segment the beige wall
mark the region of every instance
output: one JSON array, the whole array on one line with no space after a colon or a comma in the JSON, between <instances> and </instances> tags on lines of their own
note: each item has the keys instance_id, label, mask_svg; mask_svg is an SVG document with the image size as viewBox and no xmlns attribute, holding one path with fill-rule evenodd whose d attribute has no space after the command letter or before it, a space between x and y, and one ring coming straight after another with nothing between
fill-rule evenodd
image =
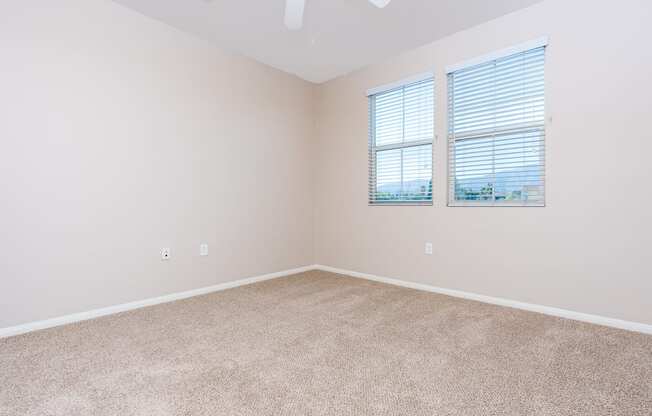
<instances>
[{"instance_id":1,"label":"beige wall","mask_svg":"<svg viewBox=\"0 0 652 416\"><path fill-rule=\"evenodd\" d=\"M22 0L0 2L0 265L0 328L306 265L312 262L311 148L313 85L244 58L232 56L192 37L106 0ZM172 247L172 260L162 263L159 252L161 247ZM210 243L210 257L198 257L200 241Z\"/></svg>"},{"instance_id":2,"label":"beige wall","mask_svg":"<svg viewBox=\"0 0 652 416\"><path fill-rule=\"evenodd\" d=\"M652 171L650 163L652 135L648 122L652 117L652 25L652 8L648 1L581 1L547 0L537 5L452 36L320 86L317 99L317 129L315 261L320 264L465 291L652 324L650 252L652 248ZM547 82L547 110L553 121L547 126L547 208L446 208L446 66L542 36L550 35L546 72ZM436 128L439 138L435 146L435 207L367 207L367 106L365 90L430 70L436 73ZM434 242L434 256L424 256L424 242Z\"/></svg>"},{"instance_id":3,"label":"beige wall","mask_svg":"<svg viewBox=\"0 0 652 416\"><path fill-rule=\"evenodd\" d=\"M244 58L232 56L190 36L104 0L24 0L0 4L0 328L315 263L450 288L652 324L652 276L648 260L652 239L650 206L652 135L647 125L652 97L651 8L647 1L599 2L550 0L316 87ZM547 68L548 125L547 146L547 208L446 208L446 127L445 66L541 36L550 35ZM430 70L436 73L435 205L431 207L367 207L367 89ZM172 260L163 263L158 256L161 247L172 247ZM199 242L210 243L210 256L198 257ZM423 255L424 242L434 242L435 255Z\"/></svg>"}]
</instances>

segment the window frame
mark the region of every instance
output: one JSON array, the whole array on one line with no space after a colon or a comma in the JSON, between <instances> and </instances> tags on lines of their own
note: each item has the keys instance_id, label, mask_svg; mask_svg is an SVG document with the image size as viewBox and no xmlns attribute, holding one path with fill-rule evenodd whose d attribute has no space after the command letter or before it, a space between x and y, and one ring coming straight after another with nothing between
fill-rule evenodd
<instances>
[{"instance_id":1,"label":"window frame","mask_svg":"<svg viewBox=\"0 0 652 416\"><path fill-rule=\"evenodd\" d=\"M447 207L518 207L541 208L546 207L547 190L546 177L546 136L548 107L546 98L545 69L546 64L545 57L547 53L548 37L542 37L528 42L498 51L458 64L446 67L447 83L447 99L449 104L447 110L447 200ZM492 129L483 131L479 130L467 132L465 136L457 138L451 129L454 113L451 109L451 103L454 98L454 93L451 78L452 74L458 71L493 62L515 55L535 50L543 47L544 63L543 62L544 73L543 101L544 105L542 123L524 123L509 129ZM541 184L543 196L540 202L505 200L496 200L495 185L491 200L456 200L455 183L456 176L454 171L455 161L455 153L453 147L458 140L483 139L499 136L510 133L528 132L537 130L541 132L542 139L541 150L542 165Z\"/></svg>"},{"instance_id":2,"label":"window frame","mask_svg":"<svg viewBox=\"0 0 652 416\"><path fill-rule=\"evenodd\" d=\"M425 73L389 84L371 89L367 91L369 124L368 133L368 193L367 198L368 206L433 206L434 164L434 147L436 134L434 125L435 115L435 84L434 73ZM433 137L429 139L389 144L376 146L376 96L405 88L426 81L432 81L433 97L432 113L433 121ZM407 200L377 200L374 195L377 191L377 153L385 151L402 149L430 146L431 155L430 162L430 188L427 194L430 198L421 200L413 199ZM401 172L404 167L403 161L401 161ZM405 119L405 108L403 108L403 119Z\"/></svg>"}]
</instances>

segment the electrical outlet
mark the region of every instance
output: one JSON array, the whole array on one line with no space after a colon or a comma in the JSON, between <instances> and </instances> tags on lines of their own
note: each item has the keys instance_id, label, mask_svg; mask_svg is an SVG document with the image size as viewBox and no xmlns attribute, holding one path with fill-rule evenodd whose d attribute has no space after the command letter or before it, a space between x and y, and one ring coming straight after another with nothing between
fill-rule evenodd
<instances>
[{"instance_id":1,"label":"electrical outlet","mask_svg":"<svg viewBox=\"0 0 652 416\"><path fill-rule=\"evenodd\" d=\"M208 256L208 244L204 243L200 244L200 256Z\"/></svg>"},{"instance_id":2,"label":"electrical outlet","mask_svg":"<svg viewBox=\"0 0 652 416\"><path fill-rule=\"evenodd\" d=\"M428 255L432 255L433 253L433 244L429 242L425 243L425 254Z\"/></svg>"},{"instance_id":3,"label":"electrical outlet","mask_svg":"<svg viewBox=\"0 0 652 416\"><path fill-rule=\"evenodd\" d=\"M169 260L171 256L171 253L169 248L162 248L161 251L161 259L164 260Z\"/></svg>"}]
</instances>

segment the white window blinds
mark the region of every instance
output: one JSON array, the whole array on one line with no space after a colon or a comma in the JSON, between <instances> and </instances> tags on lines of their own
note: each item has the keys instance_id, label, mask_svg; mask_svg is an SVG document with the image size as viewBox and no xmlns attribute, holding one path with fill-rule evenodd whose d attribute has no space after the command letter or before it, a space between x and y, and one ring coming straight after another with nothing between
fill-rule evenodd
<instances>
[{"instance_id":1,"label":"white window blinds","mask_svg":"<svg viewBox=\"0 0 652 416\"><path fill-rule=\"evenodd\" d=\"M453 71L448 74L449 114L449 205L542 206L545 201L545 129L544 82L545 45Z\"/></svg>"},{"instance_id":2,"label":"white window blinds","mask_svg":"<svg viewBox=\"0 0 652 416\"><path fill-rule=\"evenodd\" d=\"M369 95L369 204L432 204L432 146L434 134L434 85L432 77L420 80Z\"/></svg>"}]
</instances>

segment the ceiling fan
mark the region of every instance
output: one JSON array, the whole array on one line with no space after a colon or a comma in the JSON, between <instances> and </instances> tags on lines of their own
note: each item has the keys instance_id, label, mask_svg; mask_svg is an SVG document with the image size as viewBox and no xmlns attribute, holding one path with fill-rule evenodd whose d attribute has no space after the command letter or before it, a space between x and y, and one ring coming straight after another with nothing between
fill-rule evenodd
<instances>
[{"instance_id":1,"label":"ceiling fan","mask_svg":"<svg viewBox=\"0 0 652 416\"><path fill-rule=\"evenodd\" d=\"M286 5L284 22L287 28L291 30L298 30L302 28L303 24L303 19L305 4L305 0L286 0ZM383 8L389 4L391 0L370 0L368 1L379 8Z\"/></svg>"}]
</instances>

